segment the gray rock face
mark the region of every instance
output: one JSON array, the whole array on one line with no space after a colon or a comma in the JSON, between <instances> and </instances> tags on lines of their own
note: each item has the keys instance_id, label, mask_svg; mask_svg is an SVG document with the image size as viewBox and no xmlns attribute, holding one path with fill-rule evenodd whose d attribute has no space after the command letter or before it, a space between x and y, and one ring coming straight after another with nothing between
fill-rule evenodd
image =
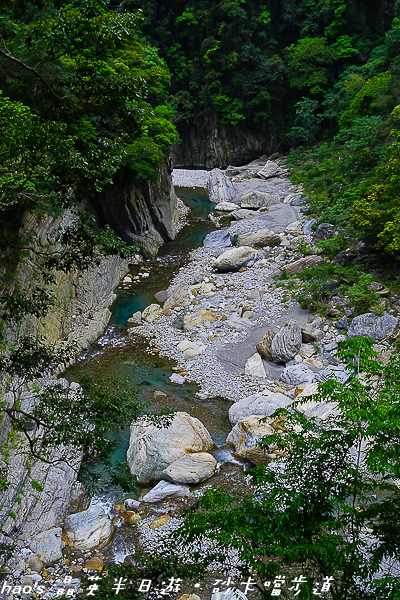
<instances>
[{"instance_id":1,"label":"gray rock face","mask_svg":"<svg viewBox=\"0 0 400 600\"><path fill-rule=\"evenodd\" d=\"M208 234L205 238L203 242L204 246L213 248L226 247L232 246L233 239L233 235L226 230L222 230L218 231L215 231Z\"/></svg>"},{"instance_id":2,"label":"gray rock face","mask_svg":"<svg viewBox=\"0 0 400 600\"><path fill-rule=\"evenodd\" d=\"M231 423L235 424L245 418L252 415L257 415L270 416L279 408L283 408L289 405L292 401L289 397L281 393L275 393L268 390L263 390L263 391L244 398L231 406L229 410L229 419Z\"/></svg>"},{"instance_id":3,"label":"gray rock face","mask_svg":"<svg viewBox=\"0 0 400 600\"><path fill-rule=\"evenodd\" d=\"M240 200L240 204L241 208L246 209L258 209L262 207L268 207L274 204L280 203L280 196L277 194L270 194L263 192L255 191L250 193L243 196Z\"/></svg>"},{"instance_id":4,"label":"gray rock face","mask_svg":"<svg viewBox=\"0 0 400 600\"><path fill-rule=\"evenodd\" d=\"M94 205L101 221L109 224L116 233L127 243L139 245L146 257L155 256L159 248L165 241L174 239L176 233L175 224L179 218L176 195L173 189L171 175L167 161L159 164L157 168L157 176L154 181L140 181L135 178L133 172L126 168L119 170L114 179L113 184L106 186L96 198Z\"/></svg>"},{"instance_id":5,"label":"gray rock face","mask_svg":"<svg viewBox=\"0 0 400 600\"><path fill-rule=\"evenodd\" d=\"M163 306L164 309L171 309L176 306L182 306L187 307L190 303L190 290L188 284L182 283L177 286L172 292L168 298L165 302Z\"/></svg>"},{"instance_id":6,"label":"gray rock face","mask_svg":"<svg viewBox=\"0 0 400 600\"><path fill-rule=\"evenodd\" d=\"M233 248L225 251L218 257L214 263L214 268L220 272L225 272L236 271L244 267L249 267L253 266L255 262L264 258L265 254L248 246L240 246L242 247Z\"/></svg>"},{"instance_id":7,"label":"gray rock face","mask_svg":"<svg viewBox=\"0 0 400 600\"><path fill-rule=\"evenodd\" d=\"M292 319L281 328L273 339L271 345L271 353L273 361L277 363L285 363L292 359L298 352L302 343L302 336L300 327L296 320Z\"/></svg>"},{"instance_id":8,"label":"gray rock face","mask_svg":"<svg viewBox=\"0 0 400 600\"><path fill-rule=\"evenodd\" d=\"M111 539L114 531L114 527L109 516L104 513L98 506L91 506L85 511L69 515L64 522L64 528L71 548L86 551L96 548L103 548Z\"/></svg>"},{"instance_id":9,"label":"gray rock face","mask_svg":"<svg viewBox=\"0 0 400 600\"><path fill-rule=\"evenodd\" d=\"M386 337L393 333L398 324L398 318L395 317L386 313L383 316L379 317L371 313L366 313L354 318L348 330L347 338L362 337L370 337L376 342L382 341Z\"/></svg>"},{"instance_id":10,"label":"gray rock face","mask_svg":"<svg viewBox=\"0 0 400 600\"><path fill-rule=\"evenodd\" d=\"M317 228L313 236L313 243L317 243L324 240L330 239L336 236L338 232L332 224L326 223L321 223Z\"/></svg>"},{"instance_id":11,"label":"gray rock face","mask_svg":"<svg viewBox=\"0 0 400 600\"><path fill-rule=\"evenodd\" d=\"M311 256L304 257L296 261L285 266L285 270L288 274L292 275L312 266L317 266L323 264L325 261L323 257L316 255L309 255Z\"/></svg>"},{"instance_id":12,"label":"gray rock face","mask_svg":"<svg viewBox=\"0 0 400 600\"><path fill-rule=\"evenodd\" d=\"M62 540L62 530L60 527L56 527L41 533L34 537L30 545L31 550L35 553L38 559L43 562L46 567L62 559L62 549L65 544Z\"/></svg>"},{"instance_id":13,"label":"gray rock face","mask_svg":"<svg viewBox=\"0 0 400 600\"><path fill-rule=\"evenodd\" d=\"M210 172L210 178L207 184L207 189L209 193L209 197L210 201L216 204L223 202L228 202L234 199L236 195L236 191L231 181L224 174L220 169L216 168Z\"/></svg>"},{"instance_id":14,"label":"gray rock face","mask_svg":"<svg viewBox=\"0 0 400 600\"><path fill-rule=\"evenodd\" d=\"M278 379L286 384L296 386L294 385L309 384L314 381L315 375L306 365L302 364L299 364L287 367L286 367Z\"/></svg>"},{"instance_id":15,"label":"gray rock face","mask_svg":"<svg viewBox=\"0 0 400 600\"><path fill-rule=\"evenodd\" d=\"M176 483L196 484L205 480L212 476L217 466L217 461L211 454L204 452L199 453L194 453L184 456L171 464L163 472L163 476Z\"/></svg>"},{"instance_id":16,"label":"gray rock face","mask_svg":"<svg viewBox=\"0 0 400 600\"><path fill-rule=\"evenodd\" d=\"M189 452L205 452L213 448L214 444L207 430L199 420L184 412L177 412L174 417L169 427L158 428L154 425L143 419L131 425L130 442L127 454L128 465L132 474L137 476L139 483L147 483L161 478L164 470L171 464Z\"/></svg>"},{"instance_id":17,"label":"gray rock face","mask_svg":"<svg viewBox=\"0 0 400 600\"><path fill-rule=\"evenodd\" d=\"M143 497L143 501L147 503L153 503L160 502L168 498L181 495L187 495L189 492L189 488L182 486L169 482L162 480Z\"/></svg>"},{"instance_id":18,"label":"gray rock face","mask_svg":"<svg viewBox=\"0 0 400 600\"><path fill-rule=\"evenodd\" d=\"M263 229L253 233L246 233L238 235L238 246L249 246L257 248L267 247L271 247L279 245L281 240L279 235L268 229Z\"/></svg>"}]
</instances>

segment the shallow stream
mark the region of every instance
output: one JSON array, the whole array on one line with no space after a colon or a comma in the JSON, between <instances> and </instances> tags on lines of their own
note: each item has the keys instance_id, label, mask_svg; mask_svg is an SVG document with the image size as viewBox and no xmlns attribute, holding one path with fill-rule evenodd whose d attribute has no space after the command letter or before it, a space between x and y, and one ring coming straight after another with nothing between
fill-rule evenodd
<instances>
[{"instance_id":1,"label":"shallow stream","mask_svg":"<svg viewBox=\"0 0 400 600\"><path fill-rule=\"evenodd\" d=\"M175 240L164 245L156 258L148 260L132 268L130 272L134 277L140 273L149 273L149 277L141 278L126 289L117 290L118 296L113 308L113 317L103 336L90 346L67 375L68 380L74 380L80 371L96 377L117 377L127 380L130 386L138 391L138 401L152 404L148 411L155 412L167 407L179 411L184 411L197 418L204 424L218 448L213 454L221 462L232 462L238 464L228 449L222 447L231 428L228 419L228 410L231 403L221 398L201 400L194 396L198 389L195 384L176 385L167 381L173 372L174 362L161 357L149 348L147 341L135 336L126 337L126 321L135 312L155 302L154 293L167 289L178 269L186 263L191 250L201 245L205 236L216 227L206 216L214 210L214 205L209 202L207 193L203 189L176 188L177 195L192 209L188 216L188 222L178 234ZM101 491L94 501L109 503L120 499L123 494L121 488L111 483L101 464L93 462L89 467L102 476L99 485ZM111 457L113 461L125 461L129 440L129 427L116 434L117 445Z\"/></svg>"}]
</instances>

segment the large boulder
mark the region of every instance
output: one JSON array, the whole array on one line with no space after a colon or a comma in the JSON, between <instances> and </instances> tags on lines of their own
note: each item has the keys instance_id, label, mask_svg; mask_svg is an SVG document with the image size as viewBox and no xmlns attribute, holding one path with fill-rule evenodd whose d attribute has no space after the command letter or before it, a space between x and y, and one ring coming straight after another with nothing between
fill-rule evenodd
<instances>
[{"instance_id":1,"label":"large boulder","mask_svg":"<svg viewBox=\"0 0 400 600\"><path fill-rule=\"evenodd\" d=\"M292 359L298 352L302 343L302 339L301 328L297 321L292 319L285 324L277 333L274 337L271 344L271 355L274 362L279 363L285 363Z\"/></svg>"},{"instance_id":2,"label":"large boulder","mask_svg":"<svg viewBox=\"0 0 400 600\"><path fill-rule=\"evenodd\" d=\"M271 178L280 176L283 172L283 171L275 162L271 161L267 161L265 165L258 171L256 175L257 177L265 180Z\"/></svg>"},{"instance_id":3,"label":"large boulder","mask_svg":"<svg viewBox=\"0 0 400 600\"><path fill-rule=\"evenodd\" d=\"M354 318L348 330L347 338L362 337L367 337L371 338L376 342L381 341L392 334L398 325L398 318L384 312L383 316L379 317L372 313L366 313Z\"/></svg>"},{"instance_id":4,"label":"large boulder","mask_svg":"<svg viewBox=\"0 0 400 600\"><path fill-rule=\"evenodd\" d=\"M266 374L264 366L260 354L256 353L250 357L246 362L245 367L245 374L254 377L265 378Z\"/></svg>"},{"instance_id":5,"label":"large boulder","mask_svg":"<svg viewBox=\"0 0 400 600\"><path fill-rule=\"evenodd\" d=\"M59 527L55 527L39 534L34 537L31 542L30 545L31 550L35 553L36 556L46 567L62 559L62 549L65 544L62 540L62 529Z\"/></svg>"},{"instance_id":6,"label":"large boulder","mask_svg":"<svg viewBox=\"0 0 400 600\"><path fill-rule=\"evenodd\" d=\"M242 399L231 406L229 410L229 419L231 423L235 424L239 421L251 415L261 415L270 416L279 408L284 408L292 402L291 398L281 393L273 392L267 389Z\"/></svg>"},{"instance_id":7,"label":"large boulder","mask_svg":"<svg viewBox=\"0 0 400 600\"><path fill-rule=\"evenodd\" d=\"M131 425L130 442L127 454L127 460L131 473L136 476L139 482L145 484L161 478L164 470L171 464L188 453L197 452L205 452L215 447L208 431L200 421L185 412L176 412L171 424L167 427L157 427L146 419L142 419Z\"/></svg>"},{"instance_id":8,"label":"large boulder","mask_svg":"<svg viewBox=\"0 0 400 600\"><path fill-rule=\"evenodd\" d=\"M268 207L274 204L280 203L280 196L277 194L269 194L264 192L254 191L250 193L243 196L240 200L240 204L241 208L248 209L258 209L262 207Z\"/></svg>"},{"instance_id":9,"label":"large boulder","mask_svg":"<svg viewBox=\"0 0 400 600\"><path fill-rule=\"evenodd\" d=\"M232 212L240 207L236 204L232 202L219 202L215 207L215 211L226 212Z\"/></svg>"},{"instance_id":10,"label":"large boulder","mask_svg":"<svg viewBox=\"0 0 400 600\"><path fill-rule=\"evenodd\" d=\"M168 498L184 495L188 495L189 491L188 487L175 484L168 481L162 480L143 497L143 501L147 503L155 503L160 502Z\"/></svg>"},{"instance_id":11,"label":"large boulder","mask_svg":"<svg viewBox=\"0 0 400 600\"><path fill-rule=\"evenodd\" d=\"M346 384L352 376L353 372L352 370L341 365L330 365L315 375L315 380L321 382L325 382L331 379L335 379L337 381L342 384Z\"/></svg>"},{"instance_id":12,"label":"large boulder","mask_svg":"<svg viewBox=\"0 0 400 600\"><path fill-rule=\"evenodd\" d=\"M107 545L111 539L114 531L114 527L110 518L102 509L95 505L89 507L87 510L70 515L64 520L64 529L68 542L69 547L74 550L89 551L95 548L101 548Z\"/></svg>"},{"instance_id":13,"label":"large boulder","mask_svg":"<svg viewBox=\"0 0 400 600\"><path fill-rule=\"evenodd\" d=\"M257 248L267 247L271 247L276 246L280 244L281 240L280 236L271 230L267 229L263 229L253 233L243 233L238 236L238 246L249 246Z\"/></svg>"},{"instance_id":14,"label":"large boulder","mask_svg":"<svg viewBox=\"0 0 400 600\"><path fill-rule=\"evenodd\" d=\"M268 330L260 341L256 347L258 352L262 357L268 361L272 361L271 348L272 341L275 335L276 335L274 331Z\"/></svg>"},{"instance_id":15,"label":"large boulder","mask_svg":"<svg viewBox=\"0 0 400 600\"><path fill-rule=\"evenodd\" d=\"M287 274L292 275L300 272L304 270L313 266L318 266L324 263L326 261L323 257L316 255L310 255L288 264L284 268Z\"/></svg>"},{"instance_id":16,"label":"large boulder","mask_svg":"<svg viewBox=\"0 0 400 600\"><path fill-rule=\"evenodd\" d=\"M313 382L315 375L312 370L308 368L305 364L299 364L286 367L279 378L279 380L288 385L292 385L293 386L303 384L309 384Z\"/></svg>"},{"instance_id":17,"label":"large boulder","mask_svg":"<svg viewBox=\"0 0 400 600\"><path fill-rule=\"evenodd\" d=\"M144 309L141 316L143 320L149 323L152 323L160 317L162 313L162 309L160 305L156 304L151 304Z\"/></svg>"},{"instance_id":18,"label":"large boulder","mask_svg":"<svg viewBox=\"0 0 400 600\"><path fill-rule=\"evenodd\" d=\"M242 247L232 248L227 250L220 255L214 262L214 268L220 272L238 271L240 268L253 266L255 262L266 257L261 251L254 249L248 246L240 246Z\"/></svg>"},{"instance_id":19,"label":"large boulder","mask_svg":"<svg viewBox=\"0 0 400 600\"><path fill-rule=\"evenodd\" d=\"M218 319L218 315L212 311L208 310L200 310L188 314L184 316L183 321L183 330L186 331L191 328L196 327L202 326L205 322L209 323L213 323Z\"/></svg>"},{"instance_id":20,"label":"large boulder","mask_svg":"<svg viewBox=\"0 0 400 600\"><path fill-rule=\"evenodd\" d=\"M190 305L190 289L188 285L184 283L182 283L177 285L177 286L172 292L168 298L165 302L163 306L164 309L171 309L178 306L182 307L186 307Z\"/></svg>"},{"instance_id":21,"label":"large boulder","mask_svg":"<svg viewBox=\"0 0 400 600\"><path fill-rule=\"evenodd\" d=\"M231 181L224 174L220 169L216 168L210 172L210 177L207 183L207 190L209 193L209 197L210 201L216 204L223 202L228 202L234 199L236 195L236 191Z\"/></svg>"},{"instance_id":22,"label":"large boulder","mask_svg":"<svg viewBox=\"0 0 400 600\"><path fill-rule=\"evenodd\" d=\"M258 466L267 463L267 453L258 446L258 442L263 438L275 434L278 429L277 424L278 420L271 418L264 422L260 422L266 417L261 415L251 415L239 421L234 427L228 436L226 440L227 445L233 446L236 456L249 460Z\"/></svg>"},{"instance_id":23,"label":"large boulder","mask_svg":"<svg viewBox=\"0 0 400 600\"><path fill-rule=\"evenodd\" d=\"M217 460L210 454L206 452L202 452L198 453L193 453L186 455L175 461L163 471L163 476L175 483L196 484L206 480L214 474L217 464Z\"/></svg>"},{"instance_id":24,"label":"large boulder","mask_svg":"<svg viewBox=\"0 0 400 600\"><path fill-rule=\"evenodd\" d=\"M286 233L296 237L298 236L302 236L303 235L304 225L301 221L297 221L292 223L291 223L286 227L285 232Z\"/></svg>"},{"instance_id":25,"label":"large boulder","mask_svg":"<svg viewBox=\"0 0 400 600\"><path fill-rule=\"evenodd\" d=\"M219 231L214 231L208 234L203 241L203 245L207 247L215 248L224 247L228 247L232 245L233 239L233 235L226 230L221 230Z\"/></svg>"}]
</instances>

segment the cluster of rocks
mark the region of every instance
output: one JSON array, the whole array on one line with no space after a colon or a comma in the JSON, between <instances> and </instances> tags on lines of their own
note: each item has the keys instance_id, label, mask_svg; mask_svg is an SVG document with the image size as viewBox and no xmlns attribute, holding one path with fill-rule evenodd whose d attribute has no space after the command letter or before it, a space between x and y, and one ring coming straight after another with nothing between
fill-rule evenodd
<instances>
[{"instance_id":1,"label":"cluster of rocks","mask_svg":"<svg viewBox=\"0 0 400 600\"><path fill-rule=\"evenodd\" d=\"M192 251L188 262L176 275L169 288L155 293L154 302L128 319L128 334L148 339L148 350L175 359L176 367L170 381L178 385L193 381L199 385L198 399L227 398L233 402L228 414L232 429L225 441L237 458L259 465L274 461L280 451L272 445L261 450L258 440L284 430L284 419L272 417L277 408L287 408L323 419L335 412L336 405L318 398L318 384L332 377L345 384L351 375L336 353L339 343L347 338L363 335L373 338L380 353L387 351L385 339L397 328L398 318L386 312L381 318L371 313L355 317L345 306L343 316L335 322L302 311L284 289L275 285L274 277L285 271L291 275L324 261L314 243L337 235L334 227L325 225L312 232L313 221L305 221L300 207L305 200L301 188L295 188L285 177L284 165L271 161L255 161L246 167L208 172L182 170L174 173L174 184L208 188L216 209L229 214L233 219L227 227L211 233L205 238L203 246ZM159 531L172 532L180 521L169 514L165 503L172 498L186 499L193 496L193 486L214 481L221 464L213 454L216 447L208 431L200 421L184 412L177 412L168 425L161 426L147 417L132 424L127 458L129 469L141 484L154 486L141 494L140 501L130 499L116 505L111 513L96 505L90 505L66 518L62 528L54 527L33 539L24 540L10 568L13 586L28 582L47 585L43 599L56 597L55 587L64 576L104 568L100 550L108 545L116 528L122 524L137 527L144 539L159 544ZM144 506L157 506L161 504L163 514L145 516ZM77 555L68 563L61 557L68 551ZM152 277L144 264L138 277ZM302 243L308 246L308 256L301 256ZM69 585L79 588L79 580L76 576Z\"/></svg>"}]
</instances>

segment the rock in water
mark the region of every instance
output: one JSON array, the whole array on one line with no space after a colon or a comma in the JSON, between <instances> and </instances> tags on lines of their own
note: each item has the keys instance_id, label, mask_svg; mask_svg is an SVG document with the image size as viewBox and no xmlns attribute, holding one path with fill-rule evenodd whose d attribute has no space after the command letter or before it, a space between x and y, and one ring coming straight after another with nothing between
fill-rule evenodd
<instances>
[{"instance_id":1,"label":"rock in water","mask_svg":"<svg viewBox=\"0 0 400 600\"><path fill-rule=\"evenodd\" d=\"M236 271L243 267L248 267L253 266L255 262L266 257L262 252L254 249L248 246L241 246L243 247L234 248L227 250L218 257L214 263L214 268L221 272Z\"/></svg>"},{"instance_id":2,"label":"rock in water","mask_svg":"<svg viewBox=\"0 0 400 600\"><path fill-rule=\"evenodd\" d=\"M203 241L203 245L207 247L215 248L222 247L228 247L232 245L233 239L233 235L226 230L222 230L220 231L214 231L208 234Z\"/></svg>"},{"instance_id":3,"label":"rock in water","mask_svg":"<svg viewBox=\"0 0 400 600\"><path fill-rule=\"evenodd\" d=\"M280 236L274 232L268 229L263 229L253 233L246 233L238 235L238 246L249 246L257 248L267 247L265 246L271 247L276 246L280 244L281 240Z\"/></svg>"},{"instance_id":4,"label":"rock in water","mask_svg":"<svg viewBox=\"0 0 400 600\"><path fill-rule=\"evenodd\" d=\"M62 529L59 527L55 527L39 534L33 538L30 547L33 552L36 553L36 557L47 566L52 564L62 559L62 548L65 544L62 540Z\"/></svg>"},{"instance_id":5,"label":"rock in water","mask_svg":"<svg viewBox=\"0 0 400 600\"><path fill-rule=\"evenodd\" d=\"M260 423L261 419L266 418L262 416L251 415L241 420L237 423L229 434L226 440L226 444L234 447L236 456L249 460L258 466L266 463L266 452L258 446L258 442L264 437L275 434L276 430L270 425L275 419L269 419L268 422Z\"/></svg>"},{"instance_id":6,"label":"rock in water","mask_svg":"<svg viewBox=\"0 0 400 600\"><path fill-rule=\"evenodd\" d=\"M372 313L366 313L354 318L348 330L347 338L362 337L370 337L376 342L382 341L385 338L393 333L398 324L398 318L395 317L386 313L383 316L379 317Z\"/></svg>"},{"instance_id":7,"label":"rock in water","mask_svg":"<svg viewBox=\"0 0 400 600\"><path fill-rule=\"evenodd\" d=\"M91 506L85 511L69 515L64 522L64 529L71 549L77 549L85 552L95 548L103 548L111 539L114 531L114 527L109 516L104 513L98 506Z\"/></svg>"},{"instance_id":8,"label":"rock in water","mask_svg":"<svg viewBox=\"0 0 400 600\"><path fill-rule=\"evenodd\" d=\"M291 398L281 393L276 393L267 389L242 399L231 406L229 410L229 419L231 423L235 424L239 421L251 415L262 415L269 416L279 408L284 408L292 402Z\"/></svg>"},{"instance_id":9,"label":"rock in water","mask_svg":"<svg viewBox=\"0 0 400 600\"><path fill-rule=\"evenodd\" d=\"M250 193L243 196L240 200L240 204L241 208L246 209L258 209L262 207L268 207L274 204L280 203L280 196L277 194L270 194L263 192L254 191Z\"/></svg>"},{"instance_id":10,"label":"rock in water","mask_svg":"<svg viewBox=\"0 0 400 600\"><path fill-rule=\"evenodd\" d=\"M161 478L163 472L169 465L188 453L193 452L205 452L215 447L209 433L202 423L197 419L184 412L177 412L174 417L169 427L158 428L144 418L131 425L130 442L127 454L127 460L131 473L137 477L139 483L147 483Z\"/></svg>"},{"instance_id":11,"label":"rock in water","mask_svg":"<svg viewBox=\"0 0 400 600\"><path fill-rule=\"evenodd\" d=\"M204 452L199 453L194 453L186 455L169 465L163 472L163 476L175 483L196 484L205 480L212 476L217 466L217 461L211 454Z\"/></svg>"},{"instance_id":12,"label":"rock in water","mask_svg":"<svg viewBox=\"0 0 400 600\"><path fill-rule=\"evenodd\" d=\"M127 327L129 327L141 325L142 321L142 315L141 311L136 311L138 312L133 313L132 317L130 317L127 321Z\"/></svg>"},{"instance_id":13,"label":"rock in water","mask_svg":"<svg viewBox=\"0 0 400 600\"><path fill-rule=\"evenodd\" d=\"M281 328L273 339L271 345L271 353L273 361L277 363L285 363L292 359L298 352L302 343L302 338L301 329L297 321L292 319Z\"/></svg>"},{"instance_id":14,"label":"rock in water","mask_svg":"<svg viewBox=\"0 0 400 600\"><path fill-rule=\"evenodd\" d=\"M190 290L188 285L184 283L177 285L163 305L163 309L171 309L177 306L181 306L185 307L189 306L190 302Z\"/></svg>"},{"instance_id":15,"label":"rock in water","mask_svg":"<svg viewBox=\"0 0 400 600\"><path fill-rule=\"evenodd\" d=\"M216 168L210 172L210 177L207 183L207 189L209 193L209 197L210 201L216 204L223 202L228 202L234 199L236 195L236 191L231 181L224 174L220 169Z\"/></svg>"},{"instance_id":16,"label":"rock in water","mask_svg":"<svg viewBox=\"0 0 400 600\"><path fill-rule=\"evenodd\" d=\"M256 346L257 350L262 357L268 361L272 361L271 348L271 344L273 339L276 334L272 330L268 330L261 340Z\"/></svg>"}]
</instances>

